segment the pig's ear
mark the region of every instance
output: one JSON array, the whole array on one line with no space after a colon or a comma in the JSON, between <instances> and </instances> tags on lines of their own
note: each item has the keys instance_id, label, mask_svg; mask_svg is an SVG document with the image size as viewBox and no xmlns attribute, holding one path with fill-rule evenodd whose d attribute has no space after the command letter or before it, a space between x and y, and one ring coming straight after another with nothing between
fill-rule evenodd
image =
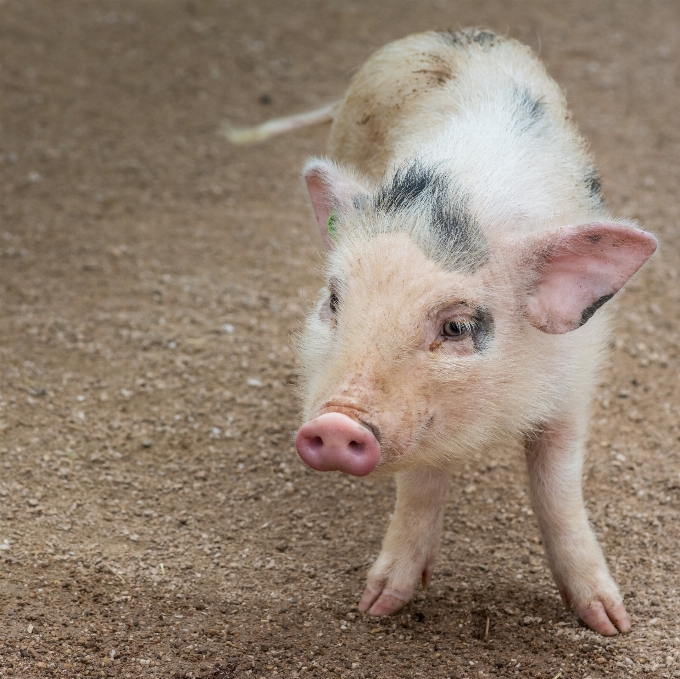
<instances>
[{"instance_id":1,"label":"pig's ear","mask_svg":"<svg viewBox=\"0 0 680 679\"><path fill-rule=\"evenodd\" d=\"M559 334L571 331L586 323L601 306L620 290L623 286L654 252L657 246L656 237L637 228L619 223L599 222L570 227L527 244L529 259L534 276L526 301L526 313L531 324L546 333Z\"/></svg>"},{"instance_id":2,"label":"pig's ear","mask_svg":"<svg viewBox=\"0 0 680 679\"><path fill-rule=\"evenodd\" d=\"M364 187L347 173L331 162L320 159L312 159L305 166L303 174L323 243L328 251L333 248L337 225L337 218L339 214L350 207L368 193Z\"/></svg>"}]
</instances>

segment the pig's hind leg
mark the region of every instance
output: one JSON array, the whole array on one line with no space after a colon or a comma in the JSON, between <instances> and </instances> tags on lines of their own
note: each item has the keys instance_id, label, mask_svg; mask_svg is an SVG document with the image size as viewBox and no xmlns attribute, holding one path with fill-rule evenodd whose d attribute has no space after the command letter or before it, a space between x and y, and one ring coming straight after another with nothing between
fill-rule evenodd
<instances>
[{"instance_id":1,"label":"pig's hind leg","mask_svg":"<svg viewBox=\"0 0 680 679\"><path fill-rule=\"evenodd\" d=\"M630 631L630 622L617 587L609 572L599 545L589 524L582 496L582 470L585 439L585 427L579 426L578 416L547 425L538 436L526 442L526 452L533 505L542 535L551 569L562 598L568 608L572 607L584 623L601 634L608 635Z\"/></svg>"},{"instance_id":2,"label":"pig's hind leg","mask_svg":"<svg viewBox=\"0 0 680 679\"><path fill-rule=\"evenodd\" d=\"M397 501L393 517L383 542L381 553L369 571L366 588L359 604L359 610L374 615L388 615L401 609L412 597L419 582L425 587L429 584L440 542L444 510L449 483L449 474L431 469L419 469L397 473Z\"/></svg>"}]
</instances>

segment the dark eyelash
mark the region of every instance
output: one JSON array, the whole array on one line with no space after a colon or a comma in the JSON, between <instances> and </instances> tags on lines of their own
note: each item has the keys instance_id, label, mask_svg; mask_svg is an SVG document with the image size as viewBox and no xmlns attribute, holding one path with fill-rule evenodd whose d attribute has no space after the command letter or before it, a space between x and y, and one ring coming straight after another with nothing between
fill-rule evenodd
<instances>
[{"instance_id":1,"label":"dark eyelash","mask_svg":"<svg viewBox=\"0 0 680 679\"><path fill-rule=\"evenodd\" d=\"M479 324L474 318L469 320L455 321L447 321L442 328L442 334L446 337L452 339L457 339L472 335L478 330ZM447 326L456 326L456 333L446 333Z\"/></svg>"}]
</instances>

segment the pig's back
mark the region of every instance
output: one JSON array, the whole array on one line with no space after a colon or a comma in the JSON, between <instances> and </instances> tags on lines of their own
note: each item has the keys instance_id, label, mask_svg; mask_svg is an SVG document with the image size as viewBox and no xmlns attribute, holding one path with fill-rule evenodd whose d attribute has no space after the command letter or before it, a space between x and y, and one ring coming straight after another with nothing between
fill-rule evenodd
<instances>
[{"instance_id":1,"label":"pig's back","mask_svg":"<svg viewBox=\"0 0 680 679\"><path fill-rule=\"evenodd\" d=\"M484 30L470 29L453 33L424 32L390 43L373 54L354 77L329 135L329 155L354 166L376 182L390 176L398 166L416 157L447 171L465 185L471 208L489 230L549 228L551 222L589 218L603 212L599 182L585 143L571 122L563 94L528 46Z\"/></svg>"}]
</instances>

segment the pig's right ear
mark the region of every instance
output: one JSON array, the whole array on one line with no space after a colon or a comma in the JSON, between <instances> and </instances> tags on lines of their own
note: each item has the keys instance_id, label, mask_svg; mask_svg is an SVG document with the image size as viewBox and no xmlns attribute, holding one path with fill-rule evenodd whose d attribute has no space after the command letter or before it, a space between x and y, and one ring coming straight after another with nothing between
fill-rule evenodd
<instances>
[{"instance_id":1,"label":"pig's right ear","mask_svg":"<svg viewBox=\"0 0 680 679\"><path fill-rule=\"evenodd\" d=\"M329 161L321 159L311 159L304 168L303 174L324 246L329 250L333 248L337 230L337 223L338 215L349 208L368 192L363 186L335 164Z\"/></svg>"}]
</instances>

